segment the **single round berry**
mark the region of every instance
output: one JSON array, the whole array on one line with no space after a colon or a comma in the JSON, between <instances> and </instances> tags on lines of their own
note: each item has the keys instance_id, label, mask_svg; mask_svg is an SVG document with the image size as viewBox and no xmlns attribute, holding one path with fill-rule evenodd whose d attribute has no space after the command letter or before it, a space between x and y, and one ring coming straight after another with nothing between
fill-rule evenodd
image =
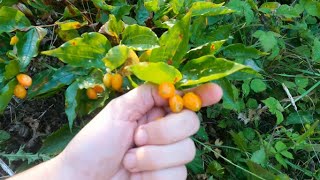
<instances>
[{"instance_id":1,"label":"single round berry","mask_svg":"<svg viewBox=\"0 0 320 180\"><path fill-rule=\"evenodd\" d=\"M26 92L25 86L24 88L21 84L17 84L14 89L14 94L17 98L21 99L25 99L27 95L27 90Z\"/></svg>"},{"instance_id":2,"label":"single round berry","mask_svg":"<svg viewBox=\"0 0 320 180\"><path fill-rule=\"evenodd\" d=\"M169 106L172 112L177 113L181 112L183 109L183 100L181 96L179 95L174 95L173 97L169 98Z\"/></svg>"},{"instance_id":3,"label":"single round berry","mask_svg":"<svg viewBox=\"0 0 320 180\"><path fill-rule=\"evenodd\" d=\"M103 90L105 90L103 86L99 85L97 85L92 88L96 91L94 92L101 93L105 91Z\"/></svg>"},{"instance_id":4,"label":"single round berry","mask_svg":"<svg viewBox=\"0 0 320 180\"><path fill-rule=\"evenodd\" d=\"M185 107L190 110L195 111L199 111L201 109L202 103L202 102L199 96L192 92L190 92L186 93L183 97L183 101L184 107Z\"/></svg>"},{"instance_id":5,"label":"single round berry","mask_svg":"<svg viewBox=\"0 0 320 180\"><path fill-rule=\"evenodd\" d=\"M88 88L86 91L87 97L90 99L94 100L98 98L97 93L93 88Z\"/></svg>"},{"instance_id":6,"label":"single round berry","mask_svg":"<svg viewBox=\"0 0 320 180\"><path fill-rule=\"evenodd\" d=\"M112 82L111 80L112 88L117 91L121 91L123 82L123 79L121 75L119 74L114 74L112 77Z\"/></svg>"},{"instance_id":7,"label":"single round berry","mask_svg":"<svg viewBox=\"0 0 320 180\"><path fill-rule=\"evenodd\" d=\"M18 43L19 40L17 36L13 36L10 41L10 45L14 45Z\"/></svg>"},{"instance_id":8,"label":"single round berry","mask_svg":"<svg viewBox=\"0 0 320 180\"><path fill-rule=\"evenodd\" d=\"M103 80L104 85L108 88L110 88L112 85L112 74L108 73L104 75Z\"/></svg>"},{"instance_id":9,"label":"single round berry","mask_svg":"<svg viewBox=\"0 0 320 180\"><path fill-rule=\"evenodd\" d=\"M175 94L175 88L173 84L168 82L163 82L165 83L160 84L158 88L158 92L161 97L165 99L167 99L174 96Z\"/></svg>"},{"instance_id":10,"label":"single round berry","mask_svg":"<svg viewBox=\"0 0 320 180\"><path fill-rule=\"evenodd\" d=\"M16 77L20 85L21 84L23 86L27 88L31 86L32 84L32 78L29 76L25 74L18 74Z\"/></svg>"}]
</instances>

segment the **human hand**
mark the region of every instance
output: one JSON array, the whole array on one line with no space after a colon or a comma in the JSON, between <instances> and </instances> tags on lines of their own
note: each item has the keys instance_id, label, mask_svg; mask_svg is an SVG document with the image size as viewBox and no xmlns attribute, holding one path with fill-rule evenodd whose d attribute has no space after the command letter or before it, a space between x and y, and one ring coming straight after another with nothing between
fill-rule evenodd
<instances>
[{"instance_id":1,"label":"human hand","mask_svg":"<svg viewBox=\"0 0 320 180\"><path fill-rule=\"evenodd\" d=\"M187 173L184 165L192 160L195 155L195 147L193 141L188 137L197 132L199 125L199 121L196 113L188 110L184 110L180 113L167 113L166 109L167 101L163 99L158 95L156 86L150 85L143 85L113 100L89 123L83 128L69 144L63 152L54 159L59 164L61 175L60 179L112 179L116 180L129 179L146 179L150 180L157 179L186 179ZM193 89L200 97L203 102L203 106L207 106L216 103L221 99L222 91L220 87L214 84L206 84ZM154 120L161 117L161 120Z\"/></svg>"}]
</instances>

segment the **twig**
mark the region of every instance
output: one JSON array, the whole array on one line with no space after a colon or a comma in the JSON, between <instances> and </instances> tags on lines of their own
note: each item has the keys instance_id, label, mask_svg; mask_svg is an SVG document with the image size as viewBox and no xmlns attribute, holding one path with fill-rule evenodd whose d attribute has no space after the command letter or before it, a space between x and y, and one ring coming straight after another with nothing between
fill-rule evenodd
<instances>
[{"instance_id":1,"label":"twig","mask_svg":"<svg viewBox=\"0 0 320 180\"><path fill-rule=\"evenodd\" d=\"M6 165L4 161L0 158L0 165L3 170L10 176L13 176L14 174L14 172Z\"/></svg>"}]
</instances>

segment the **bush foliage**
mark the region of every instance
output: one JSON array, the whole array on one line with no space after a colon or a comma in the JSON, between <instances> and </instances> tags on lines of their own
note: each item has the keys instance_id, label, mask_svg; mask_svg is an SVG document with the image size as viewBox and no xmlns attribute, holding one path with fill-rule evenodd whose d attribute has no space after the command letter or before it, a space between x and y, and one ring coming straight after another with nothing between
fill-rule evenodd
<instances>
[{"instance_id":1,"label":"bush foliage","mask_svg":"<svg viewBox=\"0 0 320 180\"><path fill-rule=\"evenodd\" d=\"M112 99L146 82L157 84L164 82L173 82L178 89L184 89L208 82L215 82L223 88L224 93L223 100L217 105L202 109L198 114L201 121L201 128L193 138L197 146L197 156L188 166L190 179L320 179L320 129L319 125L320 109L319 95L320 91L320 3L315 0L305 0L268 2L252 0L231 0L225 2L221 0L200 1L188 0L109 0L65 0L61 1L35 0L1 0L0 5L0 111L1 115L0 128L0 156L4 157L18 171L45 160L59 153L87 121L83 121L96 113ZM17 141L12 134L13 125L24 123L12 119L12 108L16 111L23 110L26 102L39 102L64 95L64 108L55 106L56 111L64 116L65 120L54 122L54 127L40 136L40 145L32 150L25 148L25 143ZM98 85L104 87L103 77L106 72L119 73L124 77L124 82L120 93L108 88L98 96L96 100L89 99L86 95L86 89L94 87ZM15 87L18 83L16 76L20 73L29 74L33 80L32 86L27 89L27 99L21 100L13 96ZM36 127L29 124L35 133L40 123ZM11 123L8 118L11 112ZM58 99L61 105L62 98Z\"/></svg>"}]
</instances>

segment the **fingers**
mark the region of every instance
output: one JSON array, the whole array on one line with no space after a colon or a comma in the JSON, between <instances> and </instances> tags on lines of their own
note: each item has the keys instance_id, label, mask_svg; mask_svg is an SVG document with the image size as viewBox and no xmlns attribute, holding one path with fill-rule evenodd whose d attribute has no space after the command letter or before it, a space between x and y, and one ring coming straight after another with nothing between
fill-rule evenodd
<instances>
[{"instance_id":1,"label":"fingers","mask_svg":"<svg viewBox=\"0 0 320 180\"><path fill-rule=\"evenodd\" d=\"M161 145L174 143L182 140L194 134L198 131L200 124L198 117L194 112L188 110L184 110L180 113L170 114L158 121L153 121L143 125L139 126L136 131L134 137L135 144L138 146L147 145Z\"/></svg>"},{"instance_id":2,"label":"fingers","mask_svg":"<svg viewBox=\"0 0 320 180\"><path fill-rule=\"evenodd\" d=\"M148 171L137 173L133 173L130 178L130 180L185 180L187 177L187 171L185 166L178 166L180 167L176 167L165 169L154 171Z\"/></svg>"},{"instance_id":3,"label":"fingers","mask_svg":"<svg viewBox=\"0 0 320 180\"><path fill-rule=\"evenodd\" d=\"M180 166L192 161L195 155L196 150L193 141L190 139L186 139L179 142L172 144L168 145L156 146L143 146L138 148L132 149L124 156L123 164L125 168L131 172L149 171L163 169L171 167Z\"/></svg>"},{"instance_id":4,"label":"fingers","mask_svg":"<svg viewBox=\"0 0 320 180\"><path fill-rule=\"evenodd\" d=\"M135 121L141 118L141 117L155 106L162 106L167 105L167 101L166 101L158 95L157 89L155 85L146 84L140 86L121 96L111 101L107 106L106 111L107 111L111 114L112 118L112 119L130 121ZM118 113L113 113L116 112Z\"/></svg>"},{"instance_id":5,"label":"fingers","mask_svg":"<svg viewBox=\"0 0 320 180\"><path fill-rule=\"evenodd\" d=\"M155 120L157 120L165 116L166 115L166 111L164 111L164 109L160 107L155 107L153 108L149 111L141 118L138 120L138 124L139 126Z\"/></svg>"},{"instance_id":6,"label":"fingers","mask_svg":"<svg viewBox=\"0 0 320 180\"><path fill-rule=\"evenodd\" d=\"M223 90L222 89L219 85L212 83L208 83L186 91L192 91L199 95L202 101L202 105L203 107L212 105L218 103L221 99L223 94Z\"/></svg>"}]
</instances>

